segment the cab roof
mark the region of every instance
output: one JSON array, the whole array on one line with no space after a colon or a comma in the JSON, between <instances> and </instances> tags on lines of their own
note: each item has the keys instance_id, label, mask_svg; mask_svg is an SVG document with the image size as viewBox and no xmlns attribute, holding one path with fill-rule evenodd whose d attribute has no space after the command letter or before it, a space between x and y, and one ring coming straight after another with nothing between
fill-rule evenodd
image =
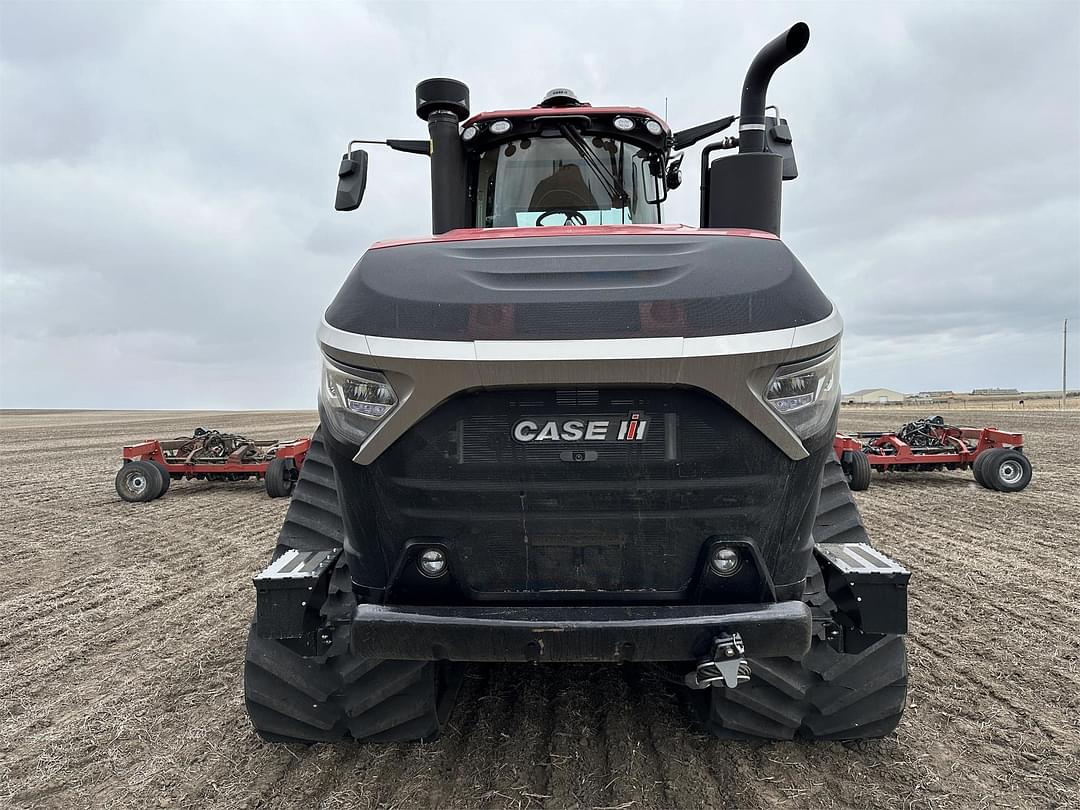
<instances>
[{"instance_id":1,"label":"cab roof","mask_svg":"<svg viewBox=\"0 0 1080 810\"><path fill-rule=\"evenodd\" d=\"M475 114L461 125L466 126L495 119L512 118L534 118L540 116L574 115L601 116L611 116L624 115L638 117L646 117L656 120L662 127L665 134L671 135L671 129L663 118L644 108L623 106L596 107L586 104L561 107L547 107L537 106L519 109L486 111Z\"/></svg>"}]
</instances>

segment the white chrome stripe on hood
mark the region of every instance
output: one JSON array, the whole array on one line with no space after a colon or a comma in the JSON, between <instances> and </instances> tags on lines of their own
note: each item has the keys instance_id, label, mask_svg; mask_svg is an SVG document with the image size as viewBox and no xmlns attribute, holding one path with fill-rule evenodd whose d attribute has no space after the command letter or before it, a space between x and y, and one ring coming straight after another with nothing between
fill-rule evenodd
<instances>
[{"instance_id":1,"label":"white chrome stripe on hood","mask_svg":"<svg viewBox=\"0 0 1080 810\"><path fill-rule=\"evenodd\" d=\"M778 330L727 335L684 338L674 337L572 340L452 341L368 336L344 331L330 325L323 318L317 333L319 344L351 353L383 357L429 360L500 361L556 360L641 359L720 356L782 350L815 344L840 335L844 324L835 306L829 316L814 323Z\"/></svg>"}]
</instances>

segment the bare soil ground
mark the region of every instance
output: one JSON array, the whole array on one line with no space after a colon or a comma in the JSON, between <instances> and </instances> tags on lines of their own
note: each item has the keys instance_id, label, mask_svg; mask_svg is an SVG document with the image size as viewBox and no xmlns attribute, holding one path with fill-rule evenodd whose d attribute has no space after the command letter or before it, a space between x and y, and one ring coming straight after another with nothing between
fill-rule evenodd
<instances>
[{"instance_id":1,"label":"bare soil ground","mask_svg":"<svg viewBox=\"0 0 1080 810\"><path fill-rule=\"evenodd\" d=\"M885 740L854 744L731 744L700 736L689 726L674 695L646 669L612 666L472 668L447 735L433 745L283 747L263 743L252 733L242 706L241 665L253 595L250 577L266 563L287 503L269 500L257 484L174 483L166 497L150 504L124 504L112 489L121 445L141 438L178 435L202 424L267 438L306 434L314 425L312 413L213 414L16 412L0 414L4 564L0 606L0 806L81 807L595 807L1077 807L1080 761L1080 472L1076 451L1080 415L1048 412L950 412L949 419L1025 431L1036 477L1026 492L1010 495L988 492L962 472L878 477L858 498L875 544L911 568L910 703L898 733ZM842 428L895 427L912 413L893 409L844 413Z\"/></svg>"}]
</instances>

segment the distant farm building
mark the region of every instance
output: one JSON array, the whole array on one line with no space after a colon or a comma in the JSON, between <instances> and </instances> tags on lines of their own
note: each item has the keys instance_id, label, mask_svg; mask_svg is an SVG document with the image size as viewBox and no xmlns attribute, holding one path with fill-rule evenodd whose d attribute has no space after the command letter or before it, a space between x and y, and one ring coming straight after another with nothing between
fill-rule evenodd
<instances>
[{"instance_id":1,"label":"distant farm building","mask_svg":"<svg viewBox=\"0 0 1080 810\"><path fill-rule=\"evenodd\" d=\"M871 388L869 389L861 389L851 393L843 395L842 400L847 403L868 404L880 404L903 403L905 399L905 394L894 390L882 388Z\"/></svg>"},{"instance_id":2,"label":"distant farm building","mask_svg":"<svg viewBox=\"0 0 1080 810\"><path fill-rule=\"evenodd\" d=\"M915 398L924 399L944 399L955 396L954 392L950 390L932 390L928 391L919 391Z\"/></svg>"},{"instance_id":3,"label":"distant farm building","mask_svg":"<svg viewBox=\"0 0 1080 810\"><path fill-rule=\"evenodd\" d=\"M984 388L982 389L972 389L972 396L1014 396L1020 393L1017 388Z\"/></svg>"}]
</instances>

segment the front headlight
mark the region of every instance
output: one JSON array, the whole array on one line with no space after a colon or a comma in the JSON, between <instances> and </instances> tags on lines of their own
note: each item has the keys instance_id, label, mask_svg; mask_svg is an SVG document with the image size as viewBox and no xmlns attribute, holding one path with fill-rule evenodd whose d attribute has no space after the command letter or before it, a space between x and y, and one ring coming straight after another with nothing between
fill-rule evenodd
<instances>
[{"instance_id":1,"label":"front headlight","mask_svg":"<svg viewBox=\"0 0 1080 810\"><path fill-rule=\"evenodd\" d=\"M779 367L766 387L765 398L768 403L800 438L805 439L817 434L826 427L840 398L839 367L840 353L838 345L825 356Z\"/></svg>"},{"instance_id":2,"label":"front headlight","mask_svg":"<svg viewBox=\"0 0 1080 810\"><path fill-rule=\"evenodd\" d=\"M362 370L343 370L324 357L319 399L331 429L336 435L359 444L363 442L381 419L391 412L398 402L397 396L388 380L377 372Z\"/></svg>"}]
</instances>

